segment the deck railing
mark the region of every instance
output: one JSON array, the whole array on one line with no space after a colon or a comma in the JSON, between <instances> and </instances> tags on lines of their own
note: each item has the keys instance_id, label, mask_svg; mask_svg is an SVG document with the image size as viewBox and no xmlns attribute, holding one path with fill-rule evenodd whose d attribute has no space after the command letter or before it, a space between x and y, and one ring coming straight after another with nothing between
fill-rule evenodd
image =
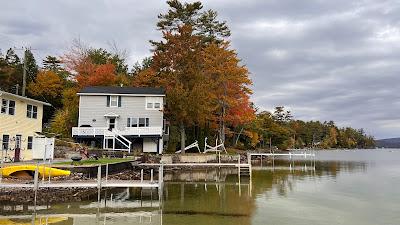
<instances>
[{"instance_id":1,"label":"deck railing","mask_svg":"<svg viewBox=\"0 0 400 225\"><path fill-rule=\"evenodd\" d=\"M125 127L127 128L121 130L117 130L120 135L126 136L133 135L137 136L146 135L162 135L162 127ZM72 136L102 136L109 131L107 127L73 127L72 130Z\"/></svg>"}]
</instances>

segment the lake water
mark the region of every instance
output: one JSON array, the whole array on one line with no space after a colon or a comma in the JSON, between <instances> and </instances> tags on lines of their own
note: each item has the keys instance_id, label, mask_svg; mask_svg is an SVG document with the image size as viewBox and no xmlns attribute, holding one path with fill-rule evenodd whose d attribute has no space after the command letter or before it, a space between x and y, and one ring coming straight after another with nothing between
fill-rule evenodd
<instances>
[{"instance_id":1,"label":"lake water","mask_svg":"<svg viewBox=\"0 0 400 225\"><path fill-rule=\"evenodd\" d=\"M43 206L38 206L35 214L31 205L8 205L0 207L0 224L53 224L57 225L118 224L194 224L219 225L223 224L258 225L278 224L315 225L347 224L356 225L400 225L400 150L386 150L318 151L315 164L310 161L299 161L275 160L273 168L271 162L263 162L263 166L259 165L253 167L252 179L241 178L239 183L236 170L232 169L200 171L186 171L167 173L165 177L166 181L163 194L163 203L159 204L157 190L124 189L108 191L100 203L90 199L86 201Z\"/></svg>"}]
</instances>

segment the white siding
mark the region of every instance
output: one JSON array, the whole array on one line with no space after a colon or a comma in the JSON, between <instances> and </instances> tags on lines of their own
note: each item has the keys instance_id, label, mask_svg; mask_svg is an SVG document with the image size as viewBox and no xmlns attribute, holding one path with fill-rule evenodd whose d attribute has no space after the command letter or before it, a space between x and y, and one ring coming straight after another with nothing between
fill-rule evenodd
<instances>
[{"instance_id":1,"label":"white siding","mask_svg":"<svg viewBox=\"0 0 400 225\"><path fill-rule=\"evenodd\" d=\"M149 127L163 127L163 112L159 110L146 110L146 97L126 96L121 96L121 107L107 107L107 96L80 96L79 111L79 117L78 126L89 125L93 127L107 127L108 125L106 117L103 116L106 114L116 114L120 116L116 119L117 123L116 127L120 130L124 130L127 124L127 117L134 117L138 118L140 117L149 118Z\"/></svg>"}]
</instances>

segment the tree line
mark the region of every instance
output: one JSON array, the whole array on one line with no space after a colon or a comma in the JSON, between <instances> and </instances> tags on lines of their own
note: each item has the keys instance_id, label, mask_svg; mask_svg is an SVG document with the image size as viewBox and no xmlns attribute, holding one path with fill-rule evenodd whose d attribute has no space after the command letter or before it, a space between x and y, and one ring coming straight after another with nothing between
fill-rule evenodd
<instances>
[{"instance_id":1,"label":"tree line","mask_svg":"<svg viewBox=\"0 0 400 225\"><path fill-rule=\"evenodd\" d=\"M250 100L252 82L247 68L240 60L235 50L231 47L229 39L231 32L225 21L219 21L217 11L203 9L201 2L183 3L177 0L169 0L167 12L159 14L156 28L160 33L160 40L150 40L152 56L135 63L130 68L126 59L126 53L115 47L111 50L84 45L80 40L75 40L69 50L61 56L47 56L42 63L40 70L31 51L27 52L27 65L28 83L27 92L28 96L49 102L54 107L46 109L44 119L49 122L48 130L65 137L71 137L71 128L77 125L78 111L78 99L76 93L85 86L116 86L163 87L166 91L165 117L171 122L170 137L167 150L184 149L185 145L198 139L201 146L205 137L213 142L217 139L227 146L244 149L265 148L269 146L275 146L281 149L313 147L328 148L360 148L373 147L374 143L373 138L366 135L363 131L350 128L338 128L333 122L303 121L293 119L290 112L279 106L274 112L259 112ZM4 55L0 53L0 88L7 91L16 92L17 84L22 85L22 61L13 49L9 49Z\"/></svg>"}]
</instances>

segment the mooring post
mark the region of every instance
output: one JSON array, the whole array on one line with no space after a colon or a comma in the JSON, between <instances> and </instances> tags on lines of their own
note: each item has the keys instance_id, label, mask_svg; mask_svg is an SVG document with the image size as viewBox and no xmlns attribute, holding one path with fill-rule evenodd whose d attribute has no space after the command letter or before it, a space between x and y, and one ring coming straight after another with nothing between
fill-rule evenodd
<instances>
[{"instance_id":1,"label":"mooring post","mask_svg":"<svg viewBox=\"0 0 400 225\"><path fill-rule=\"evenodd\" d=\"M151 169L151 175L150 180L152 184L153 181L153 169Z\"/></svg>"},{"instance_id":2,"label":"mooring post","mask_svg":"<svg viewBox=\"0 0 400 225\"><path fill-rule=\"evenodd\" d=\"M34 203L36 207L37 198L38 182L39 177L38 176L39 173L38 162L37 165L35 169L34 178Z\"/></svg>"},{"instance_id":3,"label":"mooring post","mask_svg":"<svg viewBox=\"0 0 400 225\"><path fill-rule=\"evenodd\" d=\"M99 165L98 168L97 179L98 195L98 202L100 202L101 188L101 165Z\"/></svg>"},{"instance_id":4,"label":"mooring post","mask_svg":"<svg viewBox=\"0 0 400 225\"><path fill-rule=\"evenodd\" d=\"M141 182L143 182L143 169L141 169Z\"/></svg>"}]
</instances>

